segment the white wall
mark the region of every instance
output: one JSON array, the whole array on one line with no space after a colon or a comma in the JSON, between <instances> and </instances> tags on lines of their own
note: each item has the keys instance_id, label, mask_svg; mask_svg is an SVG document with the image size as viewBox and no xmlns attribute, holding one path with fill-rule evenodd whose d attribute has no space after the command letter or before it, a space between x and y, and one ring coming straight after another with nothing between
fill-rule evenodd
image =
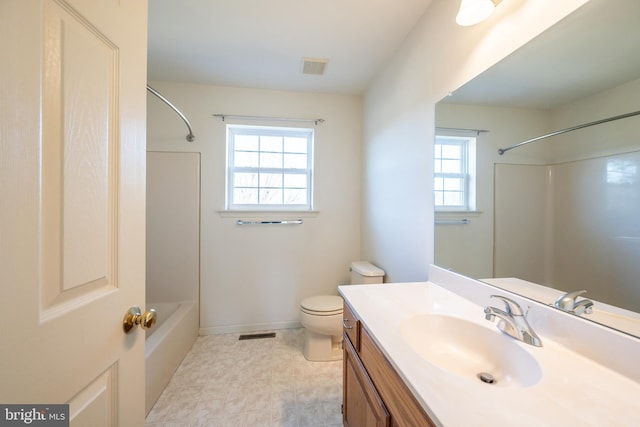
<instances>
[{"instance_id":1,"label":"white wall","mask_svg":"<svg viewBox=\"0 0 640 427\"><path fill-rule=\"evenodd\" d=\"M636 150L640 150L640 142L637 131L640 124L640 116L635 116L564 134L549 140L548 145L550 152L550 161L557 163L603 156ZM551 111L551 123L553 130L561 129L639 110L640 84L640 78L610 89L570 103Z\"/></svg>"},{"instance_id":2,"label":"white wall","mask_svg":"<svg viewBox=\"0 0 640 427\"><path fill-rule=\"evenodd\" d=\"M152 86L173 102L191 121L196 139L192 144L185 141L186 128L180 118L151 94L148 98L148 149L162 151L201 151L201 267L200 271L201 333L213 333L299 326L299 301L304 297L320 294L337 294L336 286L349 280L349 263L360 258L360 219L362 114L360 97L234 88L163 82L150 82ZM250 219L253 215L228 216L220 214L225 205L225 187L226 123L211 116L216 113L295 118L324 118L326 122L315 127L315 215L304 215L304 224L289 226L236 226L237 219ZM274 123L251 121L252 124L287 125L281 122ZM267 218L280 219L283 214L272 214Z\"/></svg>"},{"instance_id":3,"label":"white wall","mask_svg":"<svg viewBox=\"0 0 640 427\"><path fill-rule=\"evenodd\" d=\"M490 19L479 25L471 27L460 27L455 24L455 16L460 2L448 0L434 0L431 5L387 67L376 79L367 91L364 98L364 174L362 232L362 255L387 271L387 281L423 280L427 278L428 266L434 260L433 205L433 166L434 110L436 102L448 93L474 77L586 2L586 0L568 0L560 2L552 0L511 0L502 2Z\"/></svg>"}]
</instances>

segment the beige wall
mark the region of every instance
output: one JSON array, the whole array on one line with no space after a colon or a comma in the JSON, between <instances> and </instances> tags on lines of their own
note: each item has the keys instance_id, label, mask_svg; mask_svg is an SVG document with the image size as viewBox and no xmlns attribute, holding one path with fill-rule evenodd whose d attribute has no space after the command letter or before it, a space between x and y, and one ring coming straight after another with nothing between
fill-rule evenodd
<instances>
[{"instance_id":1,"label":"beige wall","mask_svg":"<svg viewBox=\"0 0 640 427\"><path fill-rule=\"evenodd\" d=\"M494 268L493 273L482 277L516 277L536 283L548 285L553 282L554 233L553 214L554 208L552 187L550 179L553 173L553 166L517 164L495 164L495 191Z\"/></svg>"},{"instance_id":2,"label":"beige wall","mask_svg":"<svg viewBox=\"0 0 640 427\"><path fill-rule=\"evenodd\" d=\"M608 155L636 150L640 150L640 142L637 129L640 125L640 115L607 123L560 135L547 143L550 161L557 163ZM554 130L560 129L631 112L638 110L638 99L640 95L640 78L568 104L551 111L551 125Z\"/></svg>"},{"instance_id":3,"label":"beige wall","mask_svg":"<svg viewBox=\"0 0 640 427\"><path fill-rule=\"evenodd\" d=\"M349 282L349 263L360 258L361 128L361 97L246 89L163 82L151 82L152 86L173 102L191 121L196 139L193 143L185 142L187 130L180 118L151 94L148 98L148 149L158 151L192 151L201 153L201 192L200 277L201 333L207 333L255 330L299 325L299 302L304 297L321 294L337 294L337 285ZM211 116L216 113L295 118L324 118L326 122L315 127L315 215L304 215L304 224L288 226L238 226L235 221L253 217L249 215L231 216L221 215L225 205L226 122ZM288 123L251 121L243 123L281 125ZM272 214L268 219L280 219L283 214Z\"/></svg>"},{"instance_id":4,"label":"beige wall","mask_svg":"<svg viewBox=\"0 0 640 427\"><path fill-rule=\"evenodd\" d=\"M454 23L459 2L447 0L434 0L402 47L369 88L364 97L364 121L362 249L364 258L371 260L385 270L390 281L423 280L427 278L428 265L434 260L433 195L433 166L434 110L437 101L483 71L586 2L586 0L569 0L561 2L550 0L511 0L502 2L488 21L474 27L459 27Z\"/></svg>"}]
</instances>

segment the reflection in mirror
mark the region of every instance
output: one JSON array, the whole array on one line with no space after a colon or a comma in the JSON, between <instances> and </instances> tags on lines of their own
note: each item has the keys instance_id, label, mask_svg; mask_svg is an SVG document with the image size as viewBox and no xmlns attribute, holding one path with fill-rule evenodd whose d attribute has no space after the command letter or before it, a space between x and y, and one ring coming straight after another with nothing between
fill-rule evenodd
<instances>
[{"instance_id":1,"label":"reflection in mirror","mask_svg":"<svg viewBox=\"0 0 640 427\"><path fill-rule=\"evenodd\" d=\"M436 108L437 135L445 128L474 133L476 128L489 131L476 133L476 174L469 180L475 185L476 207L474 211L436 210L435 260L436 264L553 306L557 298L564 293L584 289L586 293L575 298L578 303L586 298L594 302L592 311L575 310L583 317L640 337L640 116L634 116L566 133L525 145L499 155L498 150L541 135L582 124L640 110L640 56L636 52L640 43L639 2L635 0L592 0L572 14L438 104Z\"/></svg>"}]
</instances>

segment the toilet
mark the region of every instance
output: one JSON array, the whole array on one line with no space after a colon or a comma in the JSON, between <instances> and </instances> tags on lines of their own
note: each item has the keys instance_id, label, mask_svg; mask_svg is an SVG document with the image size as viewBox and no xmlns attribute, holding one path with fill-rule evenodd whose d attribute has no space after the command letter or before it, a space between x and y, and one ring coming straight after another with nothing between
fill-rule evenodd
<instances>
[{"instance_id":1,"label":"toilet","mask_svg":"<svg viewBox=\"0 0 640 427\"><path fill-rule=\"evenodd\" d=\"M300 321L305 330L305 338L303 350L304 357L311 361L329 361L342 359L342 347L343 331L342 327L343 307L343 301L341 297L336 295L322 295L305 298L301 301L300 310ZM362 261L351 262L351 276L350 285L383 283L384 271L368 262Z\"/></svg>"}]
</instances>

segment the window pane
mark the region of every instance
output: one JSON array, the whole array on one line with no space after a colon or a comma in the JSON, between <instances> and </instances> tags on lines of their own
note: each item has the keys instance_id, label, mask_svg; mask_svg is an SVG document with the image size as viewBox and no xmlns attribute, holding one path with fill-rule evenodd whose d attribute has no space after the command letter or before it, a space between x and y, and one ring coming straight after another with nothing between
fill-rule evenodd
<instances>
[{"instance_id":1,"label":"window pane","mask_svg":"<svg viewBox=\"0 0 640 427\"><path fill-rule=\"evenodd\" d=\"M273 189L259 189L260 204L282 204L282 199L283 189Z\"/></svg>"},{"instance_id":2,"label":"window pane","mask_svg":"<svg viewBox=\"0 0 640 427\"><path fill-rule=\"evenodd\" d=\"M258 204L258 190L256 189L234 188L233 192L234 204Z\"/></svg>"},{"instance_id":3,"label":"window pane","mask_svg":"<svg viewBox=\"0 0 640 427\"><path fill-rule=\"evenodd\" d=\"M291 188L307 188L307 176L300 174L284 174L284 187Z\"/></svg>"},{"instance_id":4,"label":"window pane","mask_svg":"<svg viewBox=\"0 0 640 427\"><path fill-rule=\"evenodd\" d=\"M291 169L305 169L307 166L307 156L303 154L284 154L284 168Z\"/></svg>"},{"instance_id":5,"label":"window pane","mask_svg":"<svg viewBox=\"0 0 640 427\"><path fill-rule=\"evenodd\" d=\"M436 177L434 181L434 188L436 191L445 189L444 188L444 179L439 177Z\"/></svg>"},{"instance_id":6,"label":"window pane","mask_svg":"<svg viewBox=\"0 0 640 427\"><path fill-rule=\"evenodd\" d=\"M268 173L260 173L260 187L279 188L283 187L283 178L282 174Z\"/></svg>"},{"instance_id":7,"label":"window pane","mask_svg":"<svg viewBox=\"0 0 640 427\"><path fill-rule=\"evenodd\" d=\"M234 163L235 167L259 167L258 157L258 153L252 152L240 152L236 151L234 154Z\"/></svg>"},{"instance_id":8,"label":"window pane","mask_svg":"<svg viewBox=\"0 0 640 427\"><path fill-rule=\"evenodd\" d=\"M307 203L307 190L303 189L284 189L284 204L301 204L303 205Z\"/></svg>"},{"instance_id":9,"label":"window pane","mask_svg":"<svg viewBox=\"0 0 640 427\"><path fill-rule=\"evenodd\" d=\"M260 136L260 151L265 152L265 151L272 152L282 152L283 146L283 138L279 136Z\"/></svg>"},{"instance_id":10,"label":"window pane","mask_svg":"<svg viewBox=\"0 0 640 427\"><path fill-rule=\"evenodd\" d=\"M234 173L234 187L257 187L258 181L258 173Z\"/></svg>"},{"instance_id":11,"label":"window pane","mask_svg":"<svg viewBox=\"0 0 640 427\"><path fill-rule=\"evenodd\" d=\"M442 192L435 192L435 205L438 206L443 206L444 202L444 196Z\"/></svg>"},{"instance_id":12,"label":"window pane","mask_svg":"<svg viewBox=\"0 0 640 427\"><path fill-rule=\"evenodd\" d=\"M437 160L438 159L442 157L442 145L440 144L435 144L434 149L434 156Z\"/></svg>"},{"instance_id":13,"label":"window pane","mask_svg":"<svg viewBox=\"0 0 640 427\"><path fill-rule=\"evenodd\" d=\"M258 144L258 135L245 135L235 134L234 143L234 149L238 151L258 151L259 147Z\"/></svg>"},{"instance_id":14,"label":"window pane","mask_svg":"<svg viewBox=\"0 0 640 427\"><path fill-rule=\"evenodd\" d=\"M456 192L445 192L443 193L444 197L444 205L447 206L463 206L462 197L462 193Z\"/></svg>"},{"instance_id":15,"label":"window pane","mask_svg":"<svg viewBox=\"0 0 640 427\"><path fill-rule=\"evenodd\" d=\"M463 187L462 186L462 180L458 178L447 178L445 179L444 180L444 190L447 191L462 191Z\"/></svg>"},{"instance_id":16,"label":"window pane","mask_svg":"<svg viewBox=\"0 0 640 427\"><path fill-rule=\"evenodd\" d=\"M307 154L307 138L299 137L284 137L284 151L288 153L298 153Z\"/></svg>"},{"instance_id":17,"label":"window pane","mask_svg":"<svg viewBox=\"0 0 640 427\"><path fill-rule=\"evenodd\" d=\"M441 173L442 171L442 166L441 161L440 159L436 159L434 166L434 172L437 173Z\"/></svg>"},{"instance_id":18,"label":"window pane","mask_svg":"<svg viewBox=\"0 0 640 427\"><path fill-rule=\"evenodd\" d=\"M638 170L638 166L632 161L620 159L611 159L607 161L607 170L606 174L607 178L607 183L614 184L633 184L637 180Z\"/></svg>"},{"instance_id":19,"label":"window pane","mask_svg":"<svg viewBox=\"0 0 640 427\"><path fill-rule=\"evenodd\" d=\"M282 159L283 155L280 153L268 153L260 152L260 168L282 168Z\"/></svg>"},{"instance_id":20,"label":"window pane","mask_svg":"<svg viewBox=\"0 0 640 427\"><path fill-rule=\"evenodd\" d=\"M442 148L442 156L440 157L451 159L461 159L462 155L462 147L459 145L443 145Z\"/></svg>"},{"instance_id":21,"label":"window pane","mask_svg":"<svg viewBox=\"0 0 640 427\"><path fill-rule=\"evenodd\" d=\"M442 163L442 168L441 172L444 173L462 173L462 164L460 160L443 160Z\"/></svg>"}]
</instances>

